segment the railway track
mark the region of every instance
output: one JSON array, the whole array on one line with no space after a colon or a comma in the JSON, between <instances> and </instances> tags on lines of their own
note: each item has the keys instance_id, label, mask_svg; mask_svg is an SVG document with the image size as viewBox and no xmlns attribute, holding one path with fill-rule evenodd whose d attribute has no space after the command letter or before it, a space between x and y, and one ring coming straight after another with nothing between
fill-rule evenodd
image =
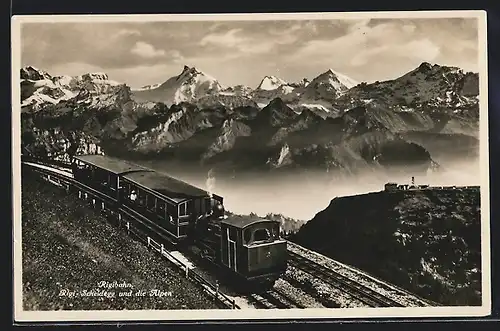
<instances>
[{"instance_id":1,"label":"railway track","mask_svg":"<svg viewBox=\"0 0 500 331\"><path fill-rule=\"evenodd\" d=\"M302 309L307 308L299 303L295 300L289 296L275 289L272 289L265 292L257 294L251 294L248 299L255 304L257 308L270 309L281 309L300 308Z\"/></svg>"},{"instance_id":2,"label":"railway track","mask_svg":"<svg viewBox=\"0 0 500 331\"><path fill-rule=\"evenodd\" d=\"M345 291L357 299L372 307L404 307L404 305L377 292L333 270L329 269L314 261L308 259L294 252L289 251L289 264L313 276L338 289Z\"/></svg>"}]
</instances>

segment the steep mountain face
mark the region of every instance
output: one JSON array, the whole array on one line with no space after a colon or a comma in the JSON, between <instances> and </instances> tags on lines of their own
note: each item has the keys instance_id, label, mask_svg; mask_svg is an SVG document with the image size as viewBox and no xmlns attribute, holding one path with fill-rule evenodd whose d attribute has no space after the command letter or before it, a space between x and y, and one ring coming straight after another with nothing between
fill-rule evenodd
<instances>
[{"instance_id":1,"label":"steep mountain face","mask_svg":"<svg viewBox=\"0 0 500 331\"><path fill-rule=\"evenodd\" d=\"M481 252L480 193L478 188L436 189L416 191L378 192L362 195L334 198L330 205L301 227L297 234L289 239L325 255L367 271L381 278L396 284L422 296L445 305L459 305L464 306L481 304Z\"/></svg>"},{"instance_id":2,"label":"steep mountain face","mask_svg":"<svg viewBox=\"0 0 500 331\"><path fill-rule=\"evenodd\" d=\"M21 69L20 75L21 79L21 106L24 111L37 111L47 106L54 105L60 102L74 98L78 96L79 100L86 98L90 99L95 96L113 93L120 89L124 88L124 86L114 81L110 80L106 74L100 73L91 73L80 76L71 77L71 76L53 76L42 70L30 66Z\"/></svg>"},{"instance_id":3,"label":"steep mountain face","mask_svg":"<svg viewBox=\"0 0 500 331\"><path fill-rule=\"evenodd\" d=\"M339 115L338 109L331 103L350 88L358 84L356 81L344 75L330 69L315 78L311 81L304 79L299 83L288 83L282 79L274 76L265 76L257 88L252 93L252 98L259 104L266 104L275 98L279 98L283 100L291 107L295 109L311 109L323 114L325 116Z\"/></svg>"},{"instance_id":4,"label":"steep mountain face","mask_svg":"<svg viewBox=\"0 0 500 331\"><path fill-rule=\"evenodd\" d=\"M282 99L278 98L272 100L269 104L260 111L255 118L255 120L259 126L264 126L269 125L272 127L279 127L287 125L292 120L298 115L289 107L284 103Z\"/></svg>"},{"instance_id":5,"label":"steep mountain face","mask_svg":"<svg viewBox=\"0 0 500 331\"><path fill-rule=\"evenodd\" d=\"M170 148L175 147L175 144L186 140L191 137L196 133L210 128L219 127L223 122L225 117L224 114L216 110L212 110L208 109L200 110L197 107L187 103L183 103L173 107L164 114L154 115L143 119L139 124L138 129L132 132L131 143L133 150L143 152L155 152L160 151L165 148ZM149 124L142 124L147 122Z\"/></svg>"},{"instance_id":6,"label":"steep mountain face","mask_svg":"<svg viewBox=\"0 0 500 331\"><path fill-rule=\"evenodd\" d=\"M352 88L337 100L336 104L349 108L355 105L372 102L385 106L391 109L404 111L425 110L429 112L451 113L478 118L478 110L479 80L477 73L464 73L460 68L434 65L424 62L419 67L396 79L382 82L376 82L372 84L360 84Z\"/></svg>"},{"instance_id":7,"label":"steep mountain face","mask_svg":"<svg viewBox=\"0 0 500 331\"><path fill-rule=\"evenodd\" d=\"M344 92L357 85L357 82L341 74L335 72L331 69L330 69L315 78L306 86L301 94L301 98L304 100L324 100L331 101L335 99Z\"/></svg>"},{"instance_id":8,"label":"steep mountain face","mask_svg":"<svg viewBox=\"0 0 500 331\"><path fill-rule=\"evenodd\" d=\"M222 94L217 95L209 95L199 98L195 103L200 109L207 108L225 107L231 109L241 107L259 107L255 101L248 97L240 95Z\"/></svg>"},{"instance_id":9,"label":"steep mountain face","mask_svg":"<svg viewBox=\"0 0 500 331\"><path fill-rule=\"evenodd\" d=\"M278 88L283 85L287 85L287 83L283 80L277 77L273 76L265 76L257 88L257 89L262 90L274 90Z\"/></svg>"},{"instance_id":10,"label":"steep mountain face","mask_svg":"<svg viewBox=\"0 0 500 331\"><path fill-rule=\"evenodd\" d=\"M213 78L193 68L185 67L182 73L157 86L146 86L132 92L128 86L110 81L106 74L89 74L76 77L53 77L46 72L30 67L21 69L21 100L39 100L22 108L23 142L23 147L41 152L41 146L46 146L47 154L52 154L50 145L63 140L52 130L59 130L65 137L72 132L92 137L105 152L125 157L168 159L241 170L282 171L305 171L309 169L353 175L365 171L382 170L393 171L397 170L426 172L450 158L477 157L479 124L478 115L478 76L455 68L424 64L395 80L370 84L358 83L330 69L311 81L290 84L271 76L265 77L255 91L241 85L224 88ZM35 129L44 132L44 139L28 132ZM264 105L258 102L271 97Z\"/></svg>"},{"instance_id":11,"label":"steep mountain face","mask_svg":"<svg viewBox=\"0 0 500 331\"><path fill-rule=\"evenodd\" d=\"M296 98L296 94L294 92L297 86L296 84L292 84L288 83L282 79L275 76L265 76L260 83L256 89L251 92L251 98L257 102L257 104L264 106L268 104L272 100L279 98L285 100L292 100Z\"/></svg>"},{"instance_id":12,"label":"steep mountain face","mask_svg":"<svg viewBox=\"0 0 500 331\"><path fill-rule=\"evenodd\" d=\"M180 74L169 79L157 87L132 91L134 100L139 101L162 102L169 106L183 102L189 102L208 95L216 94L224 89L216 79L207 74L200 71L193 67L184 66L183 70Z\"/></svg>"},{"instance_id":13,"label":"steep mountain face","mask_svg":"<svg viewBox=\"0 0 500 331\"><path fill-rule=\"evenodd\" d=\"M250 136L252 131L250 127L247 125L231 118L224 121L219 134L214 142L208 147L207 151L203 154L202 159L204 160L209 159L216 155L225 151L231 150L234 146L238 137L246 137Z\"/></svg>"}]
</instances>

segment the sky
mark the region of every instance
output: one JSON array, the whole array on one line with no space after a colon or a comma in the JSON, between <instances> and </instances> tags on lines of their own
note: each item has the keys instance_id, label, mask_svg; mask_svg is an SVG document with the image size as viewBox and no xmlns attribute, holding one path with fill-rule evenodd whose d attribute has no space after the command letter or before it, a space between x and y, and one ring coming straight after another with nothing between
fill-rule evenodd
<instances>
[{"instance_id":1,"label":"sky","mask_svg":"<svg viewBox=\"0 0 500 331\"><path fill-rule=\"evenodd\" d=\"M415 68L424 61L444 65L457 66L467 71L478 72L478 35L477 18L416 18L410 19L359 19L264 21L119 22L107 23L100 22L56 23L23 23L21 30L21 66L30 65L46 71L53 75L79 75L90 72L105 72L111 79L136 87L163 82L173 76L180 74L185 65L192 66L218 79L221 84L228 86L241 84L255 88L265 75L273 75L293 83L305 78L311 79L331 68L360 82L369 82L396 78Z\"/></svg>"}]
</instances>

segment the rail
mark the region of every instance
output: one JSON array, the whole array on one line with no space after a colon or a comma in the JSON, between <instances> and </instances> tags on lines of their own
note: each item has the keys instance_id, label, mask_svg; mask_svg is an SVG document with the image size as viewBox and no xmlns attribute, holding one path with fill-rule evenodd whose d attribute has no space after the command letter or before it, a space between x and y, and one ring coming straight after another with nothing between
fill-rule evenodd
<instances>
[{"instance_id":1,"label":"rail","mask_svg":"<svg viewBox=\"0 0 500 331\"><path fill-rule=\"evenodd\" d=\"M370 274L365 271L358 268L352 265L344 265L349 269L358 274L368 278L374 281L375 283L384 287L389 287L393 289L401 294L412 298L420 302L424 306L442 306L442 304L436 302L426 298L424 298L406 289L396 285L379 279L375 276ZM303 250L311 252L308 248L302 246L294 242L287 240L288 247L292 246L300 250ZM315 251L314 254L322 255L316 252ZM332 260L336 263L340 263L338 261ZM323 256L325 258L329 257Z\"/></svg>"},{"instance_id":2,"label":"rail","mask_svg":"<svg viewBox=\"0 0 500 331\"><path fill-rule=\"evenodd\" d=\"M71 163L69 162L53 160L48 158L39 158L28 155L22 155L21 157L21 161L22 163L27 162L37 163L42 165L51 166L57 166L62 168L69 169L71 168Z\"/></svg>"},{"instance_id":3,"label":"rail","mask_svg":"<svg viewBox=\"0 0 500 331\"><path fill-rule=\"evenodd\" d=\"M372 307L405 307L400 303L387 297L378 292L371 289L333 270L326 268L320 264L304 257L296 253L289 251L290 264L306 272L339 289L346 290L354 297Z\"/></svg>"},{"instance_id":4,"label":"rail","mask_svg":"<svg viewBox=\"0 0 500 331\"><path fill-rule=\"evenodd\" d=\"M185 264L165 249L165 245L155 240L148 235L143 233L129 221L123 221L121 215L125 214L129 217L141 223L143 223L134 216L119 207L117 213L108 207L109 212L118 214L119 220L118 227L122 226L126 228L127 233L157 252L178 268L185 274L185 277L197 283L210 295L217 301L226 307L232 309L242 309L236 304L235 300L220 292L218 283L213 284L198 273L186 263ZM23 166L41 174L45 179L53 184L63 188L69 193L72 187L77 188L79 193L78 196L85 200L91 199L94 208L101 208L101 210L106 210L106 205L110 206L114 204L114 200L110 197L88 186L83 184L72 178L59 173L27 164L23 162Z\"/></svg>"}]
</instances>

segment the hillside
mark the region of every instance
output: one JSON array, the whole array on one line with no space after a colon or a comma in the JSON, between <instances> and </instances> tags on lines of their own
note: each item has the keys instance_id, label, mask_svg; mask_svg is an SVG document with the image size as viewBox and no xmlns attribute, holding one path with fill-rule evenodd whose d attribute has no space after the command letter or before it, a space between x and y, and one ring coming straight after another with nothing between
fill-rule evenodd
<instances>
[{"instance_id":1,"label":"hillside","mask_svg":"<svg viewBox=\"0 0 500 331\"><path fill-rule=\"evenodd\" d=\"M446 305L481 305L481 235L479 189L461 188L456 189L385 192L378 192L355 196L349 196L333 199L328 207L303 226L291 239L299 244L342 262L352 265L390 282L405 288L421 296Z\"/></svg>"},{"instance_id":2,"label":"hillside","mask_svg":"<svg viewBox=\"0 0 500 331\"><path fill-rule=\"evenodd\" d=\"M169 262L151 251L143 244L117 229L105 215L91 208L73 195L68 195L62 190L43 181L31 172L23 172L22 195L22 271L23 310L31 311L80 310L125 310L192 309L218 309L218 305L196 285L188 280ZM128 288L107 288L100 285L102 282L110 284L114 282L129 284ZM120 296L120 292L144 291L145 296ZM152 294L154 290L172 294L160 296ZM73 296L62 295L62 290L73 293ZM97 293L95 296L84 293Z\"/></svg>"}]
</instances>

